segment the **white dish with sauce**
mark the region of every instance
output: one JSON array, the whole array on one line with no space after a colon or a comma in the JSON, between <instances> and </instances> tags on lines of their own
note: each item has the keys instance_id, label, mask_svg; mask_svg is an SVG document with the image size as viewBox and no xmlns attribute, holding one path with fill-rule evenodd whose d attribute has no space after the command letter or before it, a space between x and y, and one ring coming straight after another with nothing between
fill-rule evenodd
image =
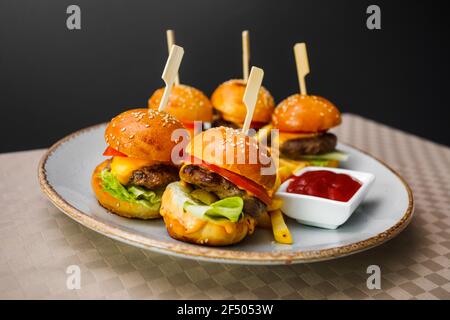
<instances>
[{"instance_id":1,"label":"white dish with sauce","mask_svg":"<svg viewBox=\"0 0 450 320\"><path fill-rule=\"evenodd\" d=\"M348 201L344 202L315 196L292 193L286 191L293 178L288 179L281 185L276 194L283 200L282 212L292 218L303 224L328 229L335 229L344 224L364 199L375 179L374 174L358 171L334 168L314 167L306 167L294 173L294 176L299 176L306 172L320 170L329 171L340 174L347 174L362 184L356 192Z\"/></svg>"}]
</instances>

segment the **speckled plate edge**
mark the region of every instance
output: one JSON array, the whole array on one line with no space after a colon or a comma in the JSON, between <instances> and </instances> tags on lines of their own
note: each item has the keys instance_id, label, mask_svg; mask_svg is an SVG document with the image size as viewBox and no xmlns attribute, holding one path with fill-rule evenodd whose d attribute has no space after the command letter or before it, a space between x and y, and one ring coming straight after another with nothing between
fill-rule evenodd
<instances>
[{"instance_id":1,"label":"speckled plate edge","mask_svg":"<svg viewBox=\"0 0 450 320\"><path fill-rule=\"evenodd\" d=\"M131 245L145 249L175 256L221 263L252 264L266 265L271 264L277 265L281 264L304 263L323 261L351 255L377 246L391 239L400 233L409 223L412 217L414 209L414 202L412 190L402 176L385 163L366 152L352 146L352 147L379 162L395 175L403 184L408 194L408 207L402 217L395 225L381 233L367 239L347 245L319 250L291 252L282 251L264 252L248 252L192 245L181 242L170 242L152 239L116 228L91 217L69 204L62 196L55 191L48 181L45 168L47 161L60 146L79 135L104 125L99 124L75 132L58 141L47 150L40 160L38 167L38 177L41 189L54 205L68 216L82 225L106 236Z\"/></svg>"}]
</instances>

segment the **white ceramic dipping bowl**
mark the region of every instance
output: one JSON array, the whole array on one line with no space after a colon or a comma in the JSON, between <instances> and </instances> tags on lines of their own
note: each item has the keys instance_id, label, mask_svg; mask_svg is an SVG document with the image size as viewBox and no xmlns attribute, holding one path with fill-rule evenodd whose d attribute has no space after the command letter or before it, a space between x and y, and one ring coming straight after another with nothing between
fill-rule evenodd
<instances>
[{"instance_id":1,"label":"white ceramic dipping bowl","mask_svg":"<svg viewBox=\"0 0 450 320\"><path fill-rule=\"evenodd\" d=\"M285 181L275 194L283 200L282 212L292 218L303 224L328 229L335 229L344 224L366 196L375 179L374 174L357 171L336 168L316 167L306 167L294 173L294 176L299 176L304 173L310 171L324 170L333 172L346 174L352 177L361 183L361 186L348 202L343 202L314 196L291 193L286 192L287 187L292 180L292 178Z\"/></svg>"}]
</instances>

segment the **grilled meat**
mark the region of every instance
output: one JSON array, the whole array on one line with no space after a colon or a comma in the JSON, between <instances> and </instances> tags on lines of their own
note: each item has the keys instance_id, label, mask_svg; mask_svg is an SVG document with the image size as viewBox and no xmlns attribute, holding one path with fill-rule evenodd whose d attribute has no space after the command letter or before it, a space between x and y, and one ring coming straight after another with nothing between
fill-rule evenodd
<instances>
[{"instance_id":1,"label":"grilled meat","mask_svg":"<svg viewBox=\"0 0 450 320\"><path fill-rule=\"evenodd\" d=\"M332 151L335 149L337 142L337 138L334 134L330 133L325 133L314 137L293 139L285 141L280 147L280 152L285 156L291 159L300 160L302 155L317 155L327 153Z\"/></svg>"},{"instance_id":2,"label":"grilled meat","mask_svg":"<svg viewBox=\"0 0 450 320\"><path fill-rule=\"evenodd\" d=\"M149 189L156 189L161 188L166 186L170 183L179 180L178 170L175 166L164 164L157 164L155 165L141 168L133 172L128 183L128 185L142 186Z\"/></svg>"}]
</instances>

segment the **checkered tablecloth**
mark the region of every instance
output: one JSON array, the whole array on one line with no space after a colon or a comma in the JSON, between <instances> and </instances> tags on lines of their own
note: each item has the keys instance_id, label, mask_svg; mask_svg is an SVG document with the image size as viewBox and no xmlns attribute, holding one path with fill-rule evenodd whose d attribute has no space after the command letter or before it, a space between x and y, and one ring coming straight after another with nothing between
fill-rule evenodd
<instances>
[{"instance_id":1,"label":"checkered tablecloth","mask_svg":"<svg viewBox=\"0 0 450 320\"><path fill-rule=\"evenodd\" d=\"M37 164L44 150L0 154L0 298L65 299L115 298L164 299L351 299L450 299L450 149L425 140L353 115L345 115L343 125L336 131L340 140L366 150L389 164L403 175L413 189L416 203L415 215L411 223L398 237L374 249L344 258L318 263L283 266L244 266L208 263L176 258L135 248L104 237L76 223L55 208L40 191L37 179ZM373 264L381 267L381 290L368 290L366 283L367 278L366 267ZM81 269L81 289L68 291L66 268L70 265L78 265Z\"/></svg>"}]
</instances>

